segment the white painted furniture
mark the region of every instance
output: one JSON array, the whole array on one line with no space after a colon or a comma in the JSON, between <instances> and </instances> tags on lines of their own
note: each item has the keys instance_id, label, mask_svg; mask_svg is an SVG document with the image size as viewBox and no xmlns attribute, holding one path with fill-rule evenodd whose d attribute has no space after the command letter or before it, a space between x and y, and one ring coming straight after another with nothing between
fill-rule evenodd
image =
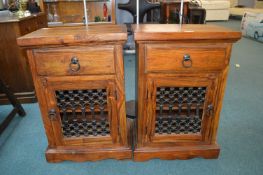
<instances>
[{"instance_id":1,"label":"white painted furniture","mask_svg":"<svg viewBox=\"0 0 263 175\"><path fill-rule=\"evenodd\" d=\"M229 19L230 9L230 1L228 0L200 0L201 2L201 6L206 9L206 21L212 21L223 20L227 20Z\"/></svg>"}]
</instances>

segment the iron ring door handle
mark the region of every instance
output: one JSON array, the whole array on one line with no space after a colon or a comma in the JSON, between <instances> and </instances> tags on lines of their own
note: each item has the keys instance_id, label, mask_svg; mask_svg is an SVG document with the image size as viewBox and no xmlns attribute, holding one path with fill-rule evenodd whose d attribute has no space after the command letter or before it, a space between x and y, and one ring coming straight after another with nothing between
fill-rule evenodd
<instances>
[{"instance_id":1,"label":"iron ring door handle","mask_svg":"<svg viewBox=\"0 0 263 175\"><path fill-rule=\"evenodd\" d=\"M192 62L191 58L189 54L185 54L183 57L182 63L183 67L188 68L192 67Z\"/></svg>"},{"instance_id":2,"label":"iron ring door handle","mask_svg":"<svg viewBox=\"0 0 263 175\"><path fill-rule=\"evenodd\" d=\"M69 65L69 67L72 72L78 72L80 69L80 65L79 61L77 57L73 57L72 56L71 61Z\"/></svg>"}]
</instances>

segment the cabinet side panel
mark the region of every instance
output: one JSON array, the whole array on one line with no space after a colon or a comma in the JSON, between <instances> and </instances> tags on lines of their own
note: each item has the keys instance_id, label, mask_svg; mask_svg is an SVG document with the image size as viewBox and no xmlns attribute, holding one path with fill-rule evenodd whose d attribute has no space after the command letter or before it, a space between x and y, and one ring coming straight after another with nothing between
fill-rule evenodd
<instances>
[{"instance_id":1,"label":"cabinet side panel","mask_svg":"<svg viewBox=\"0 0 263 175\"><path fill-rule=\"evenodd\" d=\"M54 138L55 138L54 135L51 122L50 121L48 117L47 118L48 114L47 104L44 92L45 91L44 86L47 86L47 82L45 78L43 76L42 80L41 78L37 76L36 71L36 66L34 58L33 51L32 50L28 50L27 52L28 58L30 65L31 70L34 83L38 101L42 117L43 123L44 123L45 131L47 136L49 147L53 147L56 146Z\"/></svg>"},{"instance_id":2,"label":"cabinet side panel","mask_svg":"<svg viewBox=\"0 0 263 175\"><path fill-rule=\"evenodd\" d=\"M138 122L138 128L137 143L137 147L139 147L143 146L144 138L146 136L145 132L146 132L145 126L144 126L146 122L145 120L146 118L144 117L146 112L146 108L145 101L147 97L146 92L146 82L144 70L145 64L145 44L138 44L137 47L137 65L136 65L138 68L138 82L137 91L138 109L138 114L137 118Z\"/></svg>"},{"instance_id":3,"label":"cabinet side panel","mask_svg":"<svg viewBox=\"0 0 263 175\"><path fill-rule=\"evenodd\" d=\"M219 102L215 105L217 106L214 116L214 120L212 121L211 138L211 143L216 143L217 133L218 128L219 124L220 113L222 108L224 95L226 86L228 73L229 68L229 64L221 73L220 77L221 77L219 84L217 95L217 99L214 101ZM226 49L226 60L230 60L232 47L232 44L229 44Z\"/></svg>"},{"instance_id":4,"label":"cabinet side panel","mask_svg":"<svg viewBox=\"0 0 263 175\"><path fill-rule=\"evenodd\" d=\"M115 56L116 68L115 66L116 72L116 86L117 92L116 90L117 100L117 107L119 118L119 128L120 140L123 145L127 145L127 130L126 111L125 102L124 75L123 55L122 45L116 45L115 48Z\"/></svg>"}]
</instances>

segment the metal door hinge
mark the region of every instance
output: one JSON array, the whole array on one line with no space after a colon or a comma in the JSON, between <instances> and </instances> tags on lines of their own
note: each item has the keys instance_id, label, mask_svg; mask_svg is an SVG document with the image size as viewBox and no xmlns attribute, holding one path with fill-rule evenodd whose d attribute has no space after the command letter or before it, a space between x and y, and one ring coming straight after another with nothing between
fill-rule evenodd
<instances>
[{"instance_id":1,"label":"metal door hinge","mask_svg":"<svg viewBox=\"0 0 263 175\"><path fill-rule=\"evenodd\" d=\"M208 115L211 117L213 117L214 113L214 107L211 103L209 106L208 104L207 111Z\"/></svg>"},{"instance_id":2,"label":"metal door hinge","mask_svg":"<svg viewBox=\"0 0 263 175\"><path fill-rule=\"evenodd\" d=\"M50 109L48 113L48 115L49 119L53 121L56 120L56 110L54 109Z\"/></svg>"},{"instance_id":3,"label":"metal door hinge","mask_svg":"<svg viewBox=\"0 0 263 175\"><path fill-rule=\"evenodd\" d=\"M47 87L47 79L45 78L41 78L42 85L45 87Z\"/></svg>"}]
</instances>

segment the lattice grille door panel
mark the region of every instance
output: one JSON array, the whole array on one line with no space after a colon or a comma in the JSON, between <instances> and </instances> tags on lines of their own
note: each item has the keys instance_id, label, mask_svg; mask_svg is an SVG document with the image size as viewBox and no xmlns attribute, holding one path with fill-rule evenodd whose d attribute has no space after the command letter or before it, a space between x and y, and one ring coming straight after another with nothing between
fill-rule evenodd
<instances>
[{"instance_id":1,"label":"lattice grille door panel","mask_svg":"<svg viewBox=\"0 0 263 175\"><path fill-rule=\"evenodd\" d=\"M107 93L106 89L91 89L89 90L58 90L54 93L56 93L57 106L60 111L62 126L61 126L64 137L95 136L105 136L110 134L110 129L108 117L107 104Z\"/></svg>"},{"instance_id":2,"label":"lattice grille door panel","mask_svg":"<svg viewBox=\"0 0 263 175\"><path fill-rule=\"evenodd\" d=\"M207 92L207 87L158 87L156 94L156 114L155 129L155 133L160 134L193 134L201 132L201 127L204 104Z\"/></svg>"}]
</instances>

